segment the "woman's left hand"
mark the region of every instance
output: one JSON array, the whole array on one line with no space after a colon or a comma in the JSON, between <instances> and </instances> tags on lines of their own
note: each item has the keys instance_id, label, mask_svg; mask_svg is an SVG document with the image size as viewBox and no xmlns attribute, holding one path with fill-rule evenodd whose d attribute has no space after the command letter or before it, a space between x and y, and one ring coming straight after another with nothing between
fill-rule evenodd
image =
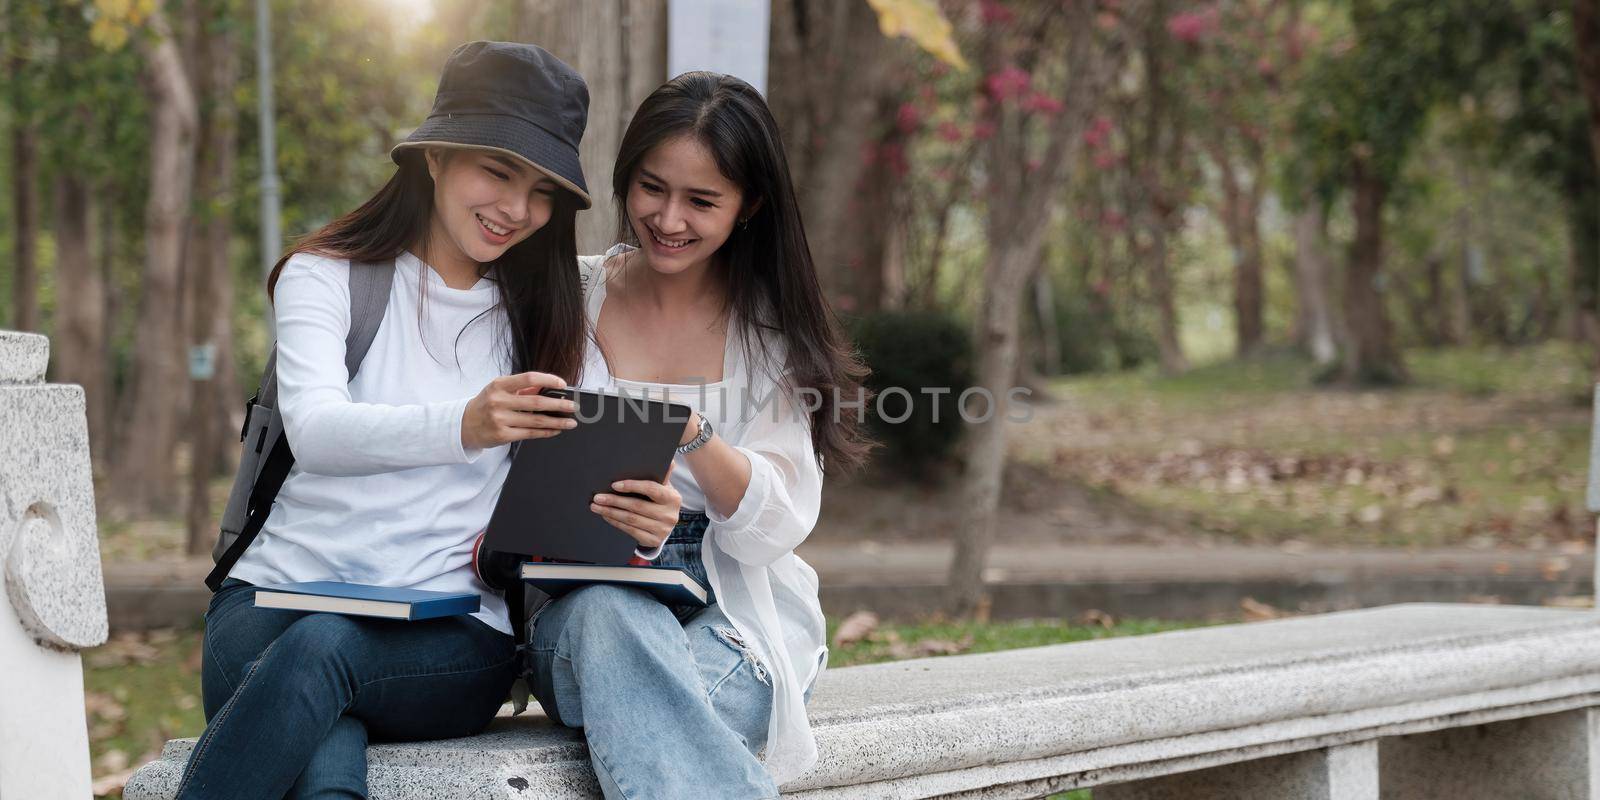
<instances>
[{"instance_id":1,"label":"woman's left hand","mask_svg":"<svg viewBox=\"0 0 1600 800\"><path fill-rule=\"evenodd\" d=\"M663 543L677 524L681 505L681 495L670 483L672 467L669 467L666 479L662 482L643 480L626 480L613 483L612 490L619 493L634 493L644 495L648 500L605 493L595 495L590 509L604 518L613 526L626 533L638 542L641 549L649 550Z\"/></svg>"}]
</instances>

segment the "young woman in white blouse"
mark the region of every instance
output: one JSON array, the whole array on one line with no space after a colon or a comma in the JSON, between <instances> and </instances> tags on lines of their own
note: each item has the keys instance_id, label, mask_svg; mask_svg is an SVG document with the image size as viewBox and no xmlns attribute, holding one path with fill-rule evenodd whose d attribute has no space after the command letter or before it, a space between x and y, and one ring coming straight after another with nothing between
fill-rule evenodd
<instances>
[{"instance_id":1,"label":"young woman in white blouse","mask_svg":"<svg viewBox=\"0 0 1600 800\"><path fill-rule=\"evenodd\" d=\"M684 74L662 86L642 103L623 138L612 179L624 243L603 257L582 257L586 310L595 335L583 368L583 385L683 402L697 411L685 429L670 480L682 496L683 512L655 563L681 565L706 579L714 602L706 608L664 606L637 588L589 586L547 603L532 617L530 684L548 715L570 726L583 728L602 789L608 798L748 798L777 796L778 786L811 768L817 756L804 705L828 658L816 573L794 553L818 519L824 463L835 472L858 465L870 447L854 414L837 408L858 398L865 370L841 333L823 297L810 255L777 127L760 94L738 78L705 72Z\"/></svg>"},{"instance_id":2,"label":"young woman in white blouse","mask_svg":"<svg viewBox=\"0 0 1600 800\"><path fill-rule=\"evenodd\" d=\"M519 664L505 602L476 578L472 564L474 539L487 524L508 469L509 443L554 435L573 426L571 403L537 394L578 379L585 341L575 249L575 214L589 205L577 154L589 100L582 79L569 67L533 45L474 41L457 49L447 62L431 117L391 153L398 167L389 183L361 207L312 234L276 265L269 282L277 328L278 405L295 462L260 533L230 570L207 611L201 686L208 725L196 745L178 791L179 798L365 798L367 741L456 738L481 731L506 698ZM251 601L260 584L319 580L480 594L478 613L416 622L256 608ZM345 339L353 324L349 282L351 263L392 264L393 282L381 325L354 377L347 372ZM662 483L632 482L626 489L652 499L600 512L647 549L658 546L677 521L678 492Z\"/></svg>"}]
</instances>

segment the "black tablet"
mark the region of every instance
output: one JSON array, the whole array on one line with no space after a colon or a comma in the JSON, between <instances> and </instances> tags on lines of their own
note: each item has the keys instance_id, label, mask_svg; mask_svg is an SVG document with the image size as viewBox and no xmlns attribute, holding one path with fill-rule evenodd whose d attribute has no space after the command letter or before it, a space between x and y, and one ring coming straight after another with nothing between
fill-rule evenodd
<instances>
[{"instance_id":1,"label":"black tablet","mask_svg":"<svg viewBox=\"0 0 1600 800\"><path fill-rule=\"evenodd\" d=\"M485 544L491 550L550 558L616 565L628 562L638 542L589 509L594 494L615 493L610 484L624 479L663 481L692 410L686 405L632 396L582 390L549 390L544 393L576 401L578 426L551 438L526 440L519 444L487 530Z\"/></svg>"}]
</instances>

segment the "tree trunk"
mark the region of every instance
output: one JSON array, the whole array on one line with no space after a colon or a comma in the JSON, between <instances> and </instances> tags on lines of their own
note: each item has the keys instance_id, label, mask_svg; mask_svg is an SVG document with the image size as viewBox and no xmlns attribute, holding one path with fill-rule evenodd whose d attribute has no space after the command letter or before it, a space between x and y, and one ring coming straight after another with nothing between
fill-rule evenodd
<instances>
[{"instance_id":1,"label":"tree trunk","mask_svg":"<svg viewBox=\"0 0 1600 800\"><path fill-rule=\"evenodd\" d=\"M25 331L40 331L37 280L37 159L35 134L28 124L17 124L12 128L11 168L13 223L13 310L10 328Z\"/></svg>"},{"instance_id":2,"label":"tree trunk","mask_svg":"<svg viewBox=\"0 0 1600 800\"><path fill-rule=\"evenodd\" d=\"M969 407L963 498L964 517L958 528L950 570L948 606L954 615L986 618L988 598L982 575L993 540L1004 474L1011 414L1011 381L1016 374L1024 290L1038 264L1057 200L1078 158L1084 130L1114 67L1106 49L1095 46L1091 7L1086 4L1068 4L1042 25L1057 24L1052 36L1041 35L1037 41L1052 41L1052 48L1027 54L1042 58L1060 53L1068 80L1060 95L1077 101L1041 130L1033 129L1012 109L990 109L997 133L983 144L981 169L988 183L985 233L989 244L974 354L978 369L978 385L988 396L987 407ZM1005 59L1018 57L1001 53L997 29L985 34L981 63L992 74ZM1030 158L1030 142L1049 142L1041 159Z\"/></svg>"},{"instance_id":3,"label":"tree trunk","mask_svg":"<svg viewBox=\"0 0 1600 800\"><path fill-rule=\"evenodd\" d=\"M190 259L192 314L189 340L192 347L208 348L213 355L211 375L191 381L192 456L187 524L187 552L192 556L205 555L214 543L217 529L211 506L210 481L219 471L219 457L229 463L222 450L232 450L230 432L238 429L229 411L237 402L226 402L218 389L223 377L222 363L228 361L231 376L231 337L232 291L230 251L237 112L232 92L237 78L238 58L231 31L224 30L207 36L199 47L197 86L204 86L207 104L195 183L196 200L203 213L192 229Z\"/></svg>"},{"instance_id":4,"label":"tree trunk","mask_svg":"<svg viewBox=\"0 0 1600 800\"><path fill-rule=\"evenodd\" d=\"M847 199L841 203L848 211L835 237L830 237L825 247L848 265L834 285L833 302L841 310L857 314L873 313L890 305L890 263L903 236L902 221L907 210L903 169L908 137L894 124L899 105L895 97L882 96L872 126L889 132L867 142L866 147L872 155L864 170L857 171L855 182L844 195Z\"/></svg>"},{"instance_id":5,"label":"tree trunk","mask_svg":"<svg viewBox=\"0 0 1600 800\"><path fill-rule=\"evenodd\" d=\"M1600 0L1573 0L1572 11L1572 20L1578 81L1585 100L1588 113L1590 140L1596 164L1600 166Z\"/></svg>"},{"instance_id":6,"label":"tree trunk","mask_svg":"<svg viewBox=\"0 0 1600 800\"><path fill-rule=\"evenodd\" d=\"M1190 366L1182 349L1169 242L1182 226L1186 180L1187 152L1186 119L1168 75L1170 38L1164 24L1172 4L1158 1L1148 9L1140 28L1138 52L1144 63L1145 84L1137 114L1131 116L1140 126L1130 150L1133 194L1127 199L1135 222L1145 234L1132 253L1142 261L1158 311L1157 345L1162 373L1172 376L1187 371Z\"/></svg>"},{"instance_id":7,"label":"tree trunk","mask_svg":"<svg viewBox=\"0 0 1600 800\"><path fill-rule=\"evenodd\" d=\"M863 151L871 139L892 66L890 44L880 32L875 10L862 0L773 0L768 100L781 127L812 254L824 287L834 296L853 296L850 256L858 249L848 233L853 217L863 215L847 200L854 196L863 171ZM863 209L871 219L882 225L887 209Z\"/></svg>"},{"instance_id":8,"label":"tree trunk","mask_svg":"<svg viewBox=\"0 0 1600 800\"><path fill-rule=\"evenodd\" d=\"M54 190L54 223L57 252L56 261L57 307L52 347L55 382L81 385L85 393L91 453L96 452L106 446L110 383L105 355L107 341L105 311L105 285L92 257L90 246L93 224L93 207L87 180L81 176L64 173L56 178Z\"/></svg>"},{"instance_id":9,"label":"tree trunk","mask_svg":"<svg viewBox=\"0 0 1600 800\"><path fill-rule=\"evenodd\" d=\"M1320 368L1333 363L1337 357L1337 338L1333 315L1333 305L1330 301L1332 271L1327 256L1326 218L1321 205L1312 198L1304 210L1297 214L1294 221L1295 248L1294 273L1297 304L1297 343Z\"/></svg>"},{"instance_id":10,"label":"tree trunk","mask_svg":"<svg viewBox=\"0 0 1600 800\"><path fill-rule=\"evenodd\" d=\"M1453 327L1446 315L1440 312L1449 307L1449 285L1446 279L1445 259L1437 253L1430 253L1424 260L1423 266L1424 278L1424 291L1420 301L1412 304L1413 326L1429 346L1438 347L1456 343Z\"/></svg>"},{"instance_id":11,"label":"tree trunk","mask_svg":"<svg viewBox=\"0 0 1600 800\"><path fill-rule=\"evenodd\" d=\"M956 538L950 575L952 611L959 616L984 613L985 593L982 573L993 541L1006 461L1009 404L1007 395L1017 371L1022 296L1029 270L1038 254L1027 254L1027 244L1008 242L992 247L985 269L985 287L976 355L978 386L989 393L989 402L975 401L967 412L974 421L969 423L963 504L972 516ZM978 423L985 413L993 413L987 420Z\"/></svg>"},{"instance_id":12,"label":"tree trunk","mask_svg":"<svg viewBox=\"0 0 1600 800\"><path fill-rule=\"evenodd\" d=\"M1382 284L1383 244L1383 214L1388 188L1363 159L1357 159L1354 170L1352 192L1352 213L1355 223L1355 235L1350 247L1344 287L1344 314L1349 340L1345 349L1341 378L1347 383L1361 385L1392 385L1405 382L1407 374L1399 353L1393 343Z\"/></svg>"},{"instance_id":13,"label":"tree trunk","mask_svg":"<svg viewBox=\"0 0 1600 800\"><path fill-rule=\"evenodd\" d=\"M590 97L588 123L580 145L580 160L594 209L578 216L578 245L580 253L599 253L618 240L617 198L612 193L612 169L624 132L637 105L667 79L666 0L521 0L517 40L539 44L576 69L586 80Z\"/></svg>"},{"instance_id":14,"label":"tree trunk","mask_svg":"<svg viewBox=\"0 0 1600 800\"><path fill-rule=\"evenodd\" d=\"M1158 222L1148 228L1150 240L1143 250L1145 264L1158 314L1158 325L1156 336L1161 372L1171 377L1186 372L1190 366L1181 344L1178 312L1176 307L1175 290L1169 263L1168 231L1165 223Z\"/></svg>"},{"instance_id":15,"label":"tree trunk","mask_svg":"<svg viewBox=\"0 0 1600 800\"><path fill-rule=\"evenodd\" d=\"M146 209L145 256L127 414L120 414L126 433L116 455L107 499L114 510L126 514L171 512L176 499L174 466L178 426L177 410L183 398L185 352L179 312L184 236L190 208L197 113L195 98L179 52L163 14L158 11L149 20L154 37L143 46L146 88L151 104L150 183Z\"/></svg>"},{"instance_id":16,"label":"tree trunk","mask_svg":"<svg viewBox=\"0 0 1600 800\"><path fill-rule=\"evenodd\" d=\"M1225 227L1233 257L1233 302L1235 314L1236 355L1241 358L1249 357L1259 350L1263 342L1264 281L1259 222L1262 180L1260 159L1245 168L1252 174L1243 176L1224 143L1213 148L1213 158L1220 171Z\"/></svg>"},{"instance_id":17,"label":"tree trunk","mask_svg":"<svg viewBox=\"0 0 1600 800\"><path fill-rule=\"evenodd\" d=\"M1600 166L1600 0L1573 0L1572 19L1578 82L1587 106L1589 137L1595 165ZM1588 317L1580 317L1582 325L1594 325L1588 329L1586 338L1595 344L1591 351L1591 365L1600 376L1600 324Z\"/></svg>"},{"instance_id":18,"label":"tree trunk","mask_svg":"<svg viewBox=\"0 0 1600 800\"><path fill-rule=\"evenodd\" d=\"M1049 269L1041 264L1036 264L1031 284L1034 311L1038 321L1040 362L1039 371L1044 377L1053 377L1061 374L1060 328L1058 324L1052 279Z\"/></svg>"},{"instance_id":19,"label":"tree trunk","mask_svg":"<svg viewBox=\"0 0 1600 800\"><path fill-rule=\"evenodd\" d=\"M107 343L101 352L99 364L106 377L103 435L99 452L90 450L96 474L103 474L113 460L113 455L120 444L118 432L111 423L114 410L121 406L123 392L116 367L116 352L112 343L120 336L119 317L121 313L120 294L116 289L116 269L119 238L117 207L120 200L112 181L103 179L94 183L99 245L97 269L102 290L103 305L102 315Z\"/></svg>"},{"instance_id":20,"label":"tree trunk","mask_svg":"<svg viewBox=\"0 0 1600 800\"><path fill-rule=\"evenodd\" d=\"M1574 341L1600 348L1600 195L1591 187L1581 186L1575 181L1568 181L1562 196L1569 242L1569 296L1570 310L1569 337Z\"/></svg>"}]
</instances>

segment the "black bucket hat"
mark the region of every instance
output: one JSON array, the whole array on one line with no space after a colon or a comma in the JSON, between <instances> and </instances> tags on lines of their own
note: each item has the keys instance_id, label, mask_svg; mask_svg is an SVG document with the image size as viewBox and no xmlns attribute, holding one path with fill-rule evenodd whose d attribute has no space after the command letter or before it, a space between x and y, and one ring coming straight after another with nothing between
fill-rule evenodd
<instances>
[{"instance_id":1,"label":"black bucket hat","mask_svg":"<svg viewBox=\"0 0 1600 800\"><path fill-rule=\"evenodd\" d=\"M582 173L578 148L586 124L589 95L585 82L575 70L539 46L521 43L474 41L457 47L446 61L432 110L426 120L390 152L397 164L407 149L433 146L490 150L516 158L543 172L577 196L585 210L592 205Z\"/></svg>"}]
</instances>

